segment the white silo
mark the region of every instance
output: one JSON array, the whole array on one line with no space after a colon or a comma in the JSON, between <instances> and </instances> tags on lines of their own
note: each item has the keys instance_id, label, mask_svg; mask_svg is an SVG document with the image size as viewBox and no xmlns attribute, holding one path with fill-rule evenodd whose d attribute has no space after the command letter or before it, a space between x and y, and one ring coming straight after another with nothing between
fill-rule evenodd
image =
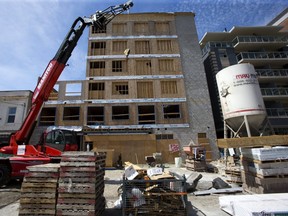
<instances>
[{"instance_id":1,"label":"white silo","mask_svg":"<svg viewBox=\"0 0 288 216\"><path fill-rule=\"evenodd\" d=\"M239 64L237 65L230 66L218 72L216 76L220 100L224 119L225 123L231 128L235 131L239 132L245 135L251 136L251 130L258 130L261 125L266 117L266 112L260 88L258 81L257 74L254 69L253 65L249 64Z\"/></svg>"}]
</instances>

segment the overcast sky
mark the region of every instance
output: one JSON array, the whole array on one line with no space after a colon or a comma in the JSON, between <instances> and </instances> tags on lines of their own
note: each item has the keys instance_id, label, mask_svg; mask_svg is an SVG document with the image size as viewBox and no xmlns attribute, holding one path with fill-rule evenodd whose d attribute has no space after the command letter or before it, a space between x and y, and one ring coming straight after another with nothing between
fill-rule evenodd
<instances>
[{"instance_id":1,"label":"overcast sky","mask_svg":"<svg viewBox=\"0 0 288 216\"><path fill-rule=\"evenodd\" d=\"M117 0L0 0L0 24L1 28L0 35L0 91L15 90L29 90L33 91L36 85L37 77L41 76L50 60L53 58L70 27L76 18L80 16L89 16L97 10L102 10L110 6L125 3L126 0L121 1ZM148 12L194 12L196 15L195 19L199 40L207 32L223 31L225 28L229 30L234 26L258 26L265 25L274 18L288 6L288 0L134 0L134 6L129 13ZM59 80L81 80L85 79L86 60L88 41L88 29L86 29L76 48L74 50L72 56L68 62L70 66L65 68Z\"/></svg>"}]
</instances>

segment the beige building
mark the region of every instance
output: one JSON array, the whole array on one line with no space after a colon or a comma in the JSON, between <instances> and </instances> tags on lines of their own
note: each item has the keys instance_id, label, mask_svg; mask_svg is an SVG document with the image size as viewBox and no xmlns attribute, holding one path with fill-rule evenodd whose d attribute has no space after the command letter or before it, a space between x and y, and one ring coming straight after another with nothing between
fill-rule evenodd
<instances>
[{"instance_id":1,"label":"beige building","mask_svg":"<svg viewBox=\"0 0 288 216\"><path fill-rule=\"evenodd\" d=\"M212 158L218 158L218 152L214 124L204 69L201 59L201 52L196 31L193 13L145 13L143 14L123 14L118 16L101 31L91 28L89 34L86 76L86 80L72 81L59 81L40 115L39 127L55 125L69 127L82 126L82 150L86 149L87 143L95 148L108 150L114 152L114 162L121 153L123 161L145 163L145 156L161 151L163 162L174 162L174 157L179 156L179 152L174 152L173 147L181 147L193 143L205 143L207 147L207 157Z\"/></svg>"},{"instance_id":2,"label":"beige building","mask_svg":"<svg viewBox=\"0 0 288 216\"><path fill-rule=\"evenodd\" d=\"M0 144L8 144L9 137L11 133L16 131L21 127L22 123L24 120L31 105L32 92L27 90L23 91L0 91Z\"/></svg>"}]
</instances>

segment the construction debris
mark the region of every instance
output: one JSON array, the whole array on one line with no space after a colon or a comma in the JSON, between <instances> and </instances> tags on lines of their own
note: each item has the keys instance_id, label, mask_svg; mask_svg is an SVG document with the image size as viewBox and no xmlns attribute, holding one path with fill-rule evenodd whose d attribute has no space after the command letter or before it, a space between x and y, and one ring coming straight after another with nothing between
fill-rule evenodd
<instances>
[{"instance_id":1,"label":"construction debris","mask_svg":"<svg viewBox=\"0 0 288 216\"><path fill-rule=\"evenodd\" d=\"M207 195L214 194L218 194L235 193L241 192L243 191L242 187L233 187L235 188L230 188L218 189L212 188L208 190L199 191L195 191L193 194L196 196Z\"/></svg>"},{"instance_id":2,"label":"construction debris","mask_svg":"<svg viewBox=\"0 0 288 216\"><path fill-rule=\"evenodd\" d=\"M123 215L142 215L140 214L149 215L174 215L178 216L187 214L186 209L187 197L187 193L185 187L185 179L178 179L168 172L166 172L160 168L157 167L145 170L146 169L134 169L135 168L131 163L125 163L130 165L125 168L130 171L125 173L123 180L121 199L123 204L122 208L123 210ZM130 173L133 173L133 178L132 179ZM137 175L134 174L136 170Z\"/></svg>"}]
</instances>

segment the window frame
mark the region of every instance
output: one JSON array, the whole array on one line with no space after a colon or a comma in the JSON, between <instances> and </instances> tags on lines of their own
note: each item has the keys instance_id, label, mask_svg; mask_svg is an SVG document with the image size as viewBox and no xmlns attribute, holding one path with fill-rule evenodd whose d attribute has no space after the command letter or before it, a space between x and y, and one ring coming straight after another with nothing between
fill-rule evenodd
<instances>
[{"instance_id":1,"label":"window frame","mask_svg":"<svg viewBox=\"0 0 288 216\"><path fill-rule=\"evenodd\" d=\"M15 123L17 111L17 106L13 107L8 107L7 119L7 123L10 124L11 124ZM14 110L14 111L12 114L11 111L12 111ZM9 121L12 120L14 121ZM10 119L11 118L13 119Z\"/></svg>"}]
</instances>

